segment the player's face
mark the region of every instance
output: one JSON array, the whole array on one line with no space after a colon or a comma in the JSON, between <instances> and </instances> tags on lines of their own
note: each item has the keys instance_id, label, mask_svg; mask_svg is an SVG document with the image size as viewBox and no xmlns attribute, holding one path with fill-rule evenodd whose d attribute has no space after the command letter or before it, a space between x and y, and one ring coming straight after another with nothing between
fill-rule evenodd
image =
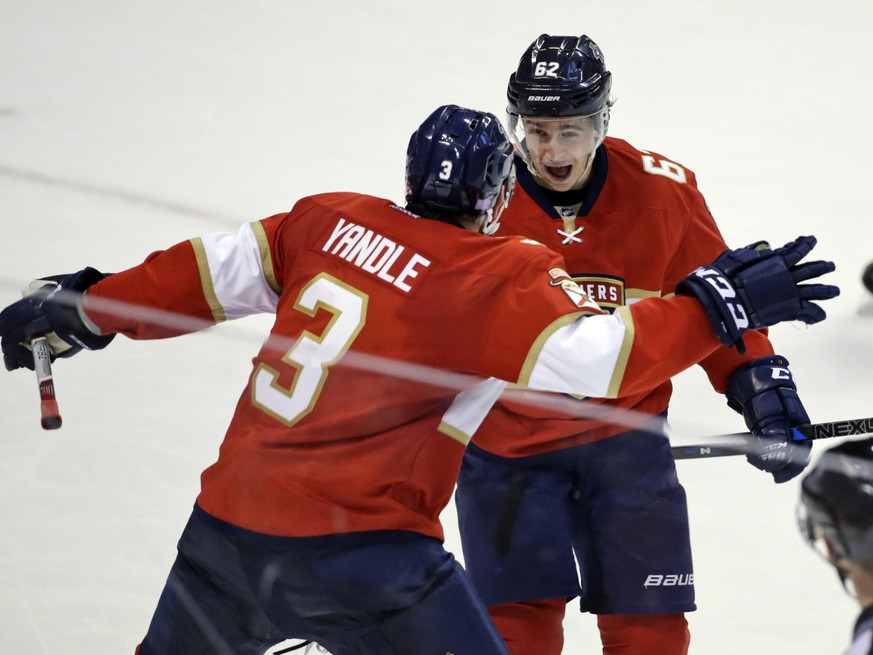
<instances>
[{"instance_id":1,"label":"player's face","mask_svg":"<svg viewBox=\"0 0 873 655\"><path fill-rule=\"evenodd\" d=\"M567 191L581 188L586 183L590 156L597 146L598 135L591 117L554 118L553 119L523 118L524 136L530 164L546 186L557 191Z\"/></svg>"}]
</instances>

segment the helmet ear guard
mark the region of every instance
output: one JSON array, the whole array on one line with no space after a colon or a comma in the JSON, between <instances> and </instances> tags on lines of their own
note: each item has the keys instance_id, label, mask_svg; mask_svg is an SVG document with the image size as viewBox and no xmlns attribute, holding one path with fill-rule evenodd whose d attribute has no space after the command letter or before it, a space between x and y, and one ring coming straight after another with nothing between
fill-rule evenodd
<instances>
[{"instance_id":1,"label":"helmet ear guard","mask_svg":"<svg viewBox=\"0 0 873 655\"><path fill-rule=\"evenodd\" d=\"M484 234L490 236L496 233L500 226L499 219L512 197L516 183L516 173L514 164L512 158L509 158L510 169L503 184L495 206L487 211L487 217L483 223L480 230Z\"/></svg>"},{"instance_id":2,"label":"helmet ear guard","mask_svg":"<svg viewBox=\"0 0 873 655\"><path fill-rule=\"evenodd\" d=\"M444 105L435 110L411 136L407 152L406 171L407 205L412 211L434 213L439 216L466 215L476 216L494 211L502 197L511 195L510 179L514 179L513 148L498 119L490 113L463 108L456 105Z\"/></svg>"}]
</instances>

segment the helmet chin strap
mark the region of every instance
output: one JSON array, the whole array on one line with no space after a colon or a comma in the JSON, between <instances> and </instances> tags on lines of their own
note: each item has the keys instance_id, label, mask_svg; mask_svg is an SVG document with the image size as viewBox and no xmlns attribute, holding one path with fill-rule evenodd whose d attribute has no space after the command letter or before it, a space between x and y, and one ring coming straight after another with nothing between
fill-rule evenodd
<instances>
[{"instance_id":1,"label":"helmet chin strap","mask_svg":"<svg viewBox=\"0 0 873 655\"><path fill-rule=\"evenodd\" d=\"M835 564L834 567L836 570L841 583L845 592L852 598L857 600L858 596L853 582L844 570Z\"/></svg>"},{"instance_id":2,"label":"helmet chin strap","mask_svg":"<svg viewBox=\"0 0 873 655\"><path fill-rule=\"evenodd\" d=\"M582 187L589 182L588 177L592 171L593 165L597 150L604 141L606 135L605 126L603 131L599 132L595 144L594 149L590 152L586 166L583 172L576 181L577 184L580 180L584 180Z\"/></svg>"},{"instance_id":3,"label":"helmet chin strap","mask_svg":"<svg viewBox=\"0 0 873 655\"><path fill-rule=\"evenodd\" d=\"M589 155L587 163L585 168L583 172L579 177L574 185L580 181L583 181L582 187L588 182L588 177L591 172L596 153L596 147Z\"/></svg>"},{"instance_id":4,"label":"helmet chin strap","mask_svg":"<svg viewBox=\"0 0 873 655\"><path fill-rule=\"evenodd\" d=\"M488 236L492 236L496 233L500 226L499 220L505 206L503 206L490 209L483 215L484 219L481 223L479 232Z\"/></svg>"},{"instance_id":5,"label":"helmet chin strap","mask_svg":"<svg viewBox=\"0 0 873 655\"><path fill-rule=\"evenodd\" d=\"M479 232L485 235L490 236L494 234L499 226L499 224L494 217L494 208L488 210L483 216L484 220L481 220Z\"/></svg>"}]
</instances>

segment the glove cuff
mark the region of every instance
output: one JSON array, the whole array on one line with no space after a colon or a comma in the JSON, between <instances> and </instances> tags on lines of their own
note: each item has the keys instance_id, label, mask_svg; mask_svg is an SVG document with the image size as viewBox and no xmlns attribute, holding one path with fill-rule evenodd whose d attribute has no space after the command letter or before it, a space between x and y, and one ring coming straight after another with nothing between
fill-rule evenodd
<instances>
[{"instance_id":1,"label":"glove cuff","mask_svg":"<svg viewBox=\"0 0 873 655\"><path fill-rule=\"evenodd\" d=\"M742 341L742 335L749 327L749 321L745 309L737 294L736 290L724 274L713 266L704 266L695 270L677 285L676 293L694 296L703 306L715 335L723 345L730 347L735 346L740 354L745 353L745 347Z\"/></svg>"},{"instance_id":2,"label":"glove cuff","mask_svg":"<svg viewBox=\"0 0 873 655\"><path fill-rule=\"evenodd\" d=\"M80 271L64 278L45 300L43 310L53 329L62 340L88 350L96 350L104 348L114 339L115 334L101 335L93 330L93 323L84 317L81 311L81 300L83 292L107 276L90 266Z\"/></svg>"},{"instance_id":3,"label":"glove cuff","mask_svg":"<svg viewBox=\"0 0 873 655\"><path fill-rule=\"evenodd\" d=\"M742 414L747 427L756 438L754 450L747 455L748 462L758 469L771 473L778 484L790 480L801 472L809 459L811 441L795 441L792 437L790 427L809 423L809 418L797 394L796 387L786 359L777 355L771 355L750 361L736 369L729 378L726 396L729 406Z\"/></svg>"},{"instance_id":4,"label":"glove cuff","mask_svg":"<svg viewBox=\"0 0 873 655\"><path fill-rule=\"evenodd\" d=\"M784 357L777 355L771 355L752 360L735 369L729 378L726 393L729 405L737 411L742 412L742 407L752 398L769 389L784 388L796 389L792 374L788 368L789 362Z\"/></svg>"},{"instance_id":5,"label":"glove cuff","mask_svg":"<svg viewBox=\"0 0 873 655\"><path fill-rule=\"evenodd\" d=\"M773 429L782 434L788 427L809 423L808 416L797 394L796 386L787 361L784 357L773 355L754 360L738 368L730 377L725 395L729 406L743 416L749 430L759 437L767 437Z\"/></svg>"}]
</instances>

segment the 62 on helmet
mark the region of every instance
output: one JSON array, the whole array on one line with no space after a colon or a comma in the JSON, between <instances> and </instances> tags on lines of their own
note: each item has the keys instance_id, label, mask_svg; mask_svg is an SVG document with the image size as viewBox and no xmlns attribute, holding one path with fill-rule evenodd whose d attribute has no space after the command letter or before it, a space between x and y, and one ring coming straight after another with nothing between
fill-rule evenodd
<instances>
[{"instance_id":1,"label":"62 on helmet","mask_svg":"<svg viewBox=\"0 0 873 655\"><path fill-rule=\"evenodd\" d=\"M599 47L589 37L553 36L543 34L530 45L519 61L516 71L510 75L507 90L507 120L510 136L533 174L542 173L541 167L552 163L546 160L558 158L557 165L570 164L572 159L587 162L569 181L572 185L582 182L593 161L595 151L606 137L612 101L610 95L613 75L606 69L604 57ZM556 141L567 135L563 153L544 153L540 142L545 135ZM572 136L576 137L576 143L571 143Z\"/></svg>"},{"instance_id":2,"label":"62 on helmet","mask_svg":"<svg viewBox=\"0 0 873 655\"><path fill-rule=\"evenodd\" d=\"M552 36L543 34L532 43L521 57L516 72L511 74L507 90L508 112L519 116L544 117L587 116L606 111L607 119L612 78L611 74L606 68L603 55L598 45L585 35L578 37Z\"/></svg>"}]
</instances>

